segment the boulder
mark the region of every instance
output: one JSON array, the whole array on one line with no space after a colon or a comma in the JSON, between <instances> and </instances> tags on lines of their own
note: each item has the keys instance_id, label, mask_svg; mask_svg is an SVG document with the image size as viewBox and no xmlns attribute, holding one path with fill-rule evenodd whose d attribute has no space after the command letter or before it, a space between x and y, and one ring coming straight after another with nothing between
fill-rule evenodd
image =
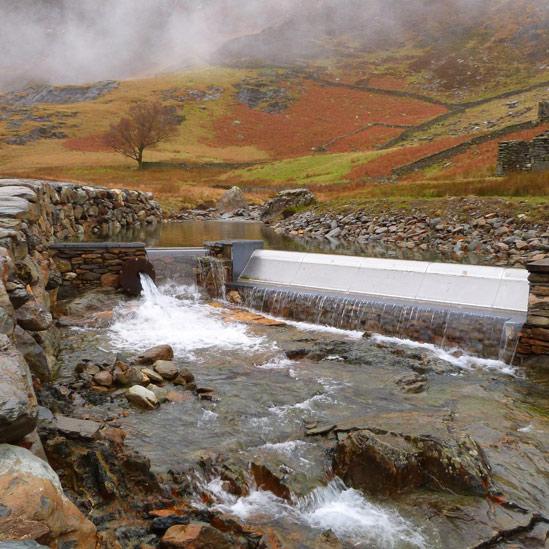
<instances>
[{"instance_id":1,"label":"boulder","mask_svg":"<svg viewBox=\"0 0 549 549\"><path fill-rule=\"evenodd\" d=\"M162 538L160 546L164 549L176 549L180 548L193 549L231 549L235 547L231 539L220 531L208 524L200 522L194 522L186 525L175 525L170 527Z\"/></svg>"},{"instance_id":2,"label":"boulder","mask_svg":"<svg viewBox=\"0 0 549 549\"><path fill-rule=\"evenodd\" d=\"M164 360L169 361L173 359L174 355L172 347L168 345L160 345L149 349L139 356L138 361L141 364L146 365L150 365L154 364L157 360Z\"/></svg>"},{"instance_id":3,"label":"boulder","mask_svg":"<svg viewBox=\"0 0 549 549\"><path fill-rule=\"evenodd\" d=\"M195 379L194 375L187 369L184 368L179 370L177 377L172 382L176 385L180 385L185 386L194 383Z\"/></svg>"},{"instance_id":4,"label":"boulder","mask_svg":"<svg viewBox=\"0 0 549 549\"><path fill-rule=\"evenodd\" d=\"M142 370L136 367L128 367L124 370L118 366L114 368L113 380L119 385L125 386L142 385L144 386L149 384L149 379Z\"/></svg>"},{"instance_id":5,"label":"boulder","mask_svg":"<svg viewBox=\"0 0 549 549\"><path fill-rule=\"evenodd\" d=\"M333 460L334 473L343 479L346 484L374 495L389 495L424 488L440 491L445 490L470 495L486 496L492 487L491 470L481 449L476 442L467 435L454 439L443 440L435 437L423 435L412 435L376 430L375 434L369 430L359 430L351 433L337 444Z\"/></svg>"},{"instance_id":6,"label":"boulder","mask_svg":"<svg viewBox=\"0 0 549 549\"><path fill-rule=\"evenodd\" d=\"M167 380L171 380L175 379L178 375L178 369L176 365L172 361L164 360L159 360L154 363L153 369L163 378Z\"/></svg>"},{"instance_id":7,"label":"boulder","mask_svg":"<svg viewBox=\"0 0 549 549\"><path fill-rule=\"evenodd\" d=\"M32 384L30 372L24 358L5 335L0 334L0 370L2 374L0 378L0 442L15 442L35 429L37 415L37 403Z\"/></svg>"},{"instance_id":8,"label":"boulder","mask_svg":"<svg viewBox=\"0 0 549 549\"><path fill-rule=\"evenodd\" d=\"M261 221L272 221L278 218L286 218L293 214L297 208L308 206L316 202L314 194L307 189L294 189L279 192L275 197L265 203L261 212Z\"/></svg>"},{"instance_id":9,"label":"boulder","mask_svg":"<svg viewBox=\"0 0 549 549\"><path fill-rule=\"evenodd\" d=\"M130 402L146 409L152 409L156 408L159 404L158 400L154 392L140 385L134 385L127 391L126 396L127 400Z\"/></svg>"},{"instance_id":10,"label":"boulder","mask_svg":"<svg viewBox=\"0 0 549 549\"><path fill-rule=\"evenodd\" d=\"M251 463L250 470L257 487L262 490L270 491L278 497L291 502L291 493L288 487L284 484L280 478L273 473L268 467L263 464L257 463Z\"/></svg>"},{"instance_id":11,"label":"boulder","mask_svg":"<svg viewBox=\"0 0 549 549\"><path fill-rule=\"evenodd\" d=\"M97 373L93 376L93 380L95 384L104 387L111 387L113 384L113 376L108 370L104 370Z\"/></svg>"},{"instance_id":12,"label":"boulder","mask_svg":"<svg viewBox=\"0 0 549 549\"><path fill-rule=\"evenodd\" d=\"M17 322L23 329L31 331L45 331L51 326L53 321L52 316L44 307L35 300L29 300L16 310L15 315Z\"/></svg>"},{"instance_id":13,"label":"boulder","mask_svg":"<svg viewBox=\"0 0 549 549\"><path fill-rule=\"evenodd\" d=\"M73 547L94 549L97 539L95 527L64 494L58 477L50 466L27 450L6 444L0 444L0 507L3 511L0 515L0 541L16 540L35 541L51 547Z\"/></svg>"},{"instance_id":14,"label":"boulder","mask_svg":"<svg viewBox=\"0 0 549 549\"><path fill-rule=\"evenodd\" d=\"M164 378L160 374L153 370L149 368L141 368L141 372L153 383L162 384L164 380Z\"/></svg>"},{"instance_id":15,"label":"boulder","mask_svg":"<svg viewBox=\"0 0 549 549\"><path fill-rule=\"evenodd\" d=\"M237 186L233 186L232 188L226 191L221 197L217 203L217 209L222 213L232 213L238 210L247 208L248 204L241 189Z\"/></svg>"}]
</instances>

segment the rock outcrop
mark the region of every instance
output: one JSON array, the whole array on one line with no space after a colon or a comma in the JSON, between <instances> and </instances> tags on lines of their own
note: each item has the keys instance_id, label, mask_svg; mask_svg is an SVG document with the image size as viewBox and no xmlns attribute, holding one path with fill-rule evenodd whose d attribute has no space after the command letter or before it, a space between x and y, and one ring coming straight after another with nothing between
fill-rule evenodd
<instances>
[{"instance_id":1,"label":"rock outcrop","mask_svg":"<svg viewBox=\"0 0 549 549\"><path fill-rule=\"evenodd\" d=\"M238 210L247 208L248 204L241 189L237 186L233 186L233 187L225 192L221 197L217 203L217 210L223 214L226 213L232 213Z\"/></svg>"},{"instance_id":2,"label":"rock outcrop","mask_svg":"<svg viewBox=\"0 0 549 549\"><path fill-rule=\"evenodd\" d=\"M294 214L298 208L310 206L316 201L313 193L306 189L293 189L279 192L276 196L264 204L261 214L261 221L270 222L280 218L286 218Z\"/></svg>"},{"instance_id":3,"label":"rock outcrop","mask_svg":"<svg viewBox=\"0 0 549 549\"><path fill-rule=\"evenodd\" d=\"M481 449L475 441L468 436L442 440L435 437L416 435L406 435L398 433L372 430L359 430L349 434L338 443L333 460L334 472L343 479L346 484L371 494L387 495L406 492L421 488L480 496L488 494L492 485L490 468Z\"/></svg>"}]
</instances>

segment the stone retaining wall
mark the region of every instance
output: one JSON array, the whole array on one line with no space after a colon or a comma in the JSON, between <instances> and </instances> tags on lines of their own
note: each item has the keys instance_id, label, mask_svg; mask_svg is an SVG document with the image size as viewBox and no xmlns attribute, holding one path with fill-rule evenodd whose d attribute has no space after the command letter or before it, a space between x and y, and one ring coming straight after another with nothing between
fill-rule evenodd
<instances>
[{"instance_id":1,"label":"stone retaining wall","mask_svg":"<svg viewBox=\"0 0 549 549\"><path fill-rule=\"evenodd\" d=\"M62 273L53 259L49 246L54 240L75 239L91 234L107 236L114 235L124 227L158 223L161 219L161 210L150 194L131 190L120 190L83 186L68 183L18 179L0 179L0 338L0 443L13 441L33 432L36 418L36 403L30 375L43 381L51 379L55 371L55 358L57 347L57 330L52 316L60 288L69 281L82 287L100 282L104 274L113 275L128 251L121 248L115 253L90 254L98 257L80 257L91 261L76 267L77 258L70 259L71 269ZM9 379L18 379L17 392Z\"/></svg>"},{"instance_id":2,"label":"stone retaining wall","mask_svg":"<svg viewBox=\"0 0 549 549\"><path fill-rule=\"evenodd\" d=\"M56 266L62 276L62 281L58 291L58 297L64 298L76 295L84 291L99 287L106 287L119 288L120 271L124 262L131 259L146 257L145 245L141 243L98 243L90 242L88 243L60 243L51 245L49 249Z\"/></svg>"},{"instance_id":3,"label":"stone retaining wall","mask_svg":"<svg viewBox=\"0 0 549 549\"><path fill-rule=\"evenodd\" d=\"M529 307L527 321L523 328L517 351L518 361L523 363L549 367L549 259L544 261L534 262L528 265L530 286Z\"/></svg>"}]
</instances>

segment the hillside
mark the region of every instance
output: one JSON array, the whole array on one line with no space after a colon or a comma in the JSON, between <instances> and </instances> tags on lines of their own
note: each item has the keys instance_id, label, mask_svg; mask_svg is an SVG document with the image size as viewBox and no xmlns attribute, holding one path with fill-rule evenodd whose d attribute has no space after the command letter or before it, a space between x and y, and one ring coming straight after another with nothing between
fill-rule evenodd
<instances>
[{"instance_id":1,"label":"hillside","mask_svg":"<svg viewBox=\"0 0 549 549\"><path fill-rule=\"evenodd\" d=\"M412 182L427 197L435 185L438 193L457 194L479 192L483 184L493 193L529 195L528 185L494 178L497 142L503 139L532 137L549 128L548 124L535 125L538 101L549 99L549 8L529 0L482 2L424 2L407 3L371 3L366 11L351 1L341 13L331 11L330 2L316 1L304 11L298 10L261 31L229 40L215 52L216 65L160 74L156 76L61 87L38 85L0 96L0 173L4 175L67 179L112 185L127 185L156 192L169 208L192 206L219 196L231 184L241 185L253 199L262 199L282 187L309 186L326 199L397 181L399 186ZM132 103L154 97L185 118L176 137L145 153L147 169L137 172L132 162L106 148L101 136ZM413 172L406 166L472 140L477 142ZM531 193L546 195L549 183L540 182Z\"/></svg>"}]
</instances>

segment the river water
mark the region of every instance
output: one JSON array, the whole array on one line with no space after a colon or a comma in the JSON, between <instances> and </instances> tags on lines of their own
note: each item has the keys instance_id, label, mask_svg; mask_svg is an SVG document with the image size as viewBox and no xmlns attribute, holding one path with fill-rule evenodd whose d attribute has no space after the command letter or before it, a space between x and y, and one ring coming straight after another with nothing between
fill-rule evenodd
<instances>
[{"instance_id":1,"label":"river water","mask_svg":"<svg viewBox=\"0 0 549 549\"><path fill-rule=\"evenodd\" d=\"M433 251L417 249L413 250L386 245L382 242L374 244L361 244L350 241L339 241L332 239L303 239L290 237L276 233L271 227L260 222L229 220L186 220L188 221L163 223L153 228L142 228L132 231L125 231L116 235L116 240L145 242L148 247L200 247L207 241L229 239L242 239L263 240L266 248L290 251L305 251L315 253L331 253L375 257L384 257L430 261L449 261L473 264L485 264L488 260L471 253L458 257L444 257Z\"/></svg>"},{"instance_id":2,"label":"river water","mask_svg":"<svg viewBox=\"0 0 549 549\"><path fill-rule=\"evenodd\" d=\"M456 357L435 347L379 337L363 339L362 334L297 323L259 323L242 320L228 304L211 303L192 284L167 284L157 288L149 284L139 299L110 298L101 307L114 310L110 323L67 332L61 360L62 374L69 375L75 360L99 352L116 352L129 359L148 347L166 343L173 346L177 365L191 369L199 386L214 389L214 401L201 401L186 392L180 402L166 402L154 411L141 411L114 398L113 409L126 408L126 415L119 420L128 434L127 443L150 458L154 470L161 474L171 470L190 474L197 493L208 494L207 502L197 496L196 505L213 507L253 525L274 528L289 547L316 547L319 534L330 529L346 547L406 548L411 547L458 548L473 546L498 531L520 523L522 515L497 506L486 499L439 492L419 491L391 498L371 498L345 485L330 473L333 442L321 437L306 437L306 427L329 424L365 425L402 432L445 437L457 433L467 433L479 442L493 468L495 479L507 499L528 510L549 515L547 408L549 404L547 373L520 371L500 362ZM246 470L249 462L263 463L282 478L293 494L290 503L257 488L241 498L227 492L220 478L201 473L196 464L221 456ZM397 380L420 371L426 382L423 392L407 394ZM217 238L204 233L200 239ZM256 238L248 233L234 236Z\"/></svg>"}]
</instances>

